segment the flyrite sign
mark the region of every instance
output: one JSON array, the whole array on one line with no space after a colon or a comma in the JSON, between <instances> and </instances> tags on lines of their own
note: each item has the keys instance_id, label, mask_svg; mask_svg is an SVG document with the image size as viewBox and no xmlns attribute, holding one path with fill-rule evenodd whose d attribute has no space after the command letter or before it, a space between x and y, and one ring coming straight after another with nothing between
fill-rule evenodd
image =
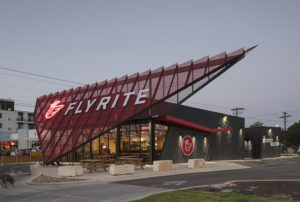
<instances>
[{"instance_id":1,"label":"flyrite sign","mask_svg":"<svg viewBox=\"0 0 300 202\"><path fill-rule=\"evenodd\" d=\"M121 94L116 94L112 100L112 96L106 96L99 98L90 99L86 101L72 102L69 104L64 113L64 115L66 115L70 112L72 112L75 108L74 114L79 114L83 112L89 112L89 111L92 107L93 106L98 106L94 109L97 111L101 110L99 109L105 110L108 108L114 109L118 102L118 101L123 99L122 107L126 107L131 97L131 96L136 95L135 91L125 93ZM46 119L50 119L53 117L66 106L66 105L59 100L55 100L50 106L48 110L46 111L45 116ZM149 89L145 89L138 91L134 104L135 105L143 104L147 101L144 99L148 97L148 95ZM120 99L120 95L122 95L121 97Z\"/></svg>"}]
</instances>

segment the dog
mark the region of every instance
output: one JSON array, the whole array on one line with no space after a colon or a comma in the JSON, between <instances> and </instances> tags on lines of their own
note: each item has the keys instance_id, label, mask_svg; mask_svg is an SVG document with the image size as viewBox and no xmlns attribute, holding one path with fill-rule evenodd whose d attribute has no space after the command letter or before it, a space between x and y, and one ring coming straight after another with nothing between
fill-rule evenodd
<instances>
[{"instance_id":1,"label":"dog","mask_svg":"<svg viewBox=\"0 0 300 202\"><path fill-rule=\"evenodd\" d=\"M10 183L14 188L14 181L13 177L9 176L11 175L5 174L3 173L1 169L0 171L0 178L2 181L2 186L3 188L7 188L8 190L7 182L11 182Z\"/></svg>"}]
</instances>

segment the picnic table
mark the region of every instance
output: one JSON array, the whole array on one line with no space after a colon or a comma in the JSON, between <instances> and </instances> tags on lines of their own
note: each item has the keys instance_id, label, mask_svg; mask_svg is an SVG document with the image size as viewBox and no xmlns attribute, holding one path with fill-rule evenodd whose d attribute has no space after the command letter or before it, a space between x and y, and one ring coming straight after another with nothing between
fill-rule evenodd
<instances>
[{"instance_id":1,"label":"picnic table","mask_svg":"<svg viewBox=\"0 0 300 202\"><path fill-rule=\"evenodd\" d=\"M91 173L97 170L97 168L102 168L106 173L108 166L109 168L110 164L109 161L105 160L97 159L86 159L84 160L80 160L81 163L83 167L86 167L89 173Z\"/></svg>"},{"instance_id":2,"label":"picnic table","mask_svg":"<svg viewBox=\"0 0 300 202\"><path fill-rule=\"evenodd\" d=\"M144 170L143 166L146 164L143 162L143 158L139 158L127 156L128 157L122 156L118 158L117 162L120 163L125 163L125 164L127 163L132 164L136 166L140 166L142 170L143 168Z\"/></svg>"},{"instance_id":3,"label":"picnic table","mask_svg":"<svg viewBox=\"0 0 300 202\"><path fill-rule=\"evenodd\" d=\"M114 162L115 161L115 157L112 155L96 155L94 156L93 157L93 158L98 160L101 159L99 160L104 160Z\"/></svg>"}]
</instances>

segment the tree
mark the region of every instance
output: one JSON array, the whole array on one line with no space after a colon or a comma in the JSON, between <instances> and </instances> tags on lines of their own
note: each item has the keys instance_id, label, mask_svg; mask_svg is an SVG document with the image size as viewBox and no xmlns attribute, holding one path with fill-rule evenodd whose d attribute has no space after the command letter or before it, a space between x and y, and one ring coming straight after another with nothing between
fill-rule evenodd
<instances>
[{"instance_id":1,"label":"tree","mask_svg":"<svg viewBox=\"0 0 300 202\"><path fill-rule=\"evenodd\" d=\"M250 128L261 127L265 124L264 123L259 121L258 121L254 122L254 123L250 125Z\"/></svg>"},{"instance_id":2,"label":"tree","mask_svg":"<svg viewBox=\"0 0 300 202\"><path fill-rule=\"evenodd\" d=\"M286 132L284 130L283 133L283 139L287 147L288 146L300 146L300 121L295 123L288 128Z\"/></svg>"}]
</instances>

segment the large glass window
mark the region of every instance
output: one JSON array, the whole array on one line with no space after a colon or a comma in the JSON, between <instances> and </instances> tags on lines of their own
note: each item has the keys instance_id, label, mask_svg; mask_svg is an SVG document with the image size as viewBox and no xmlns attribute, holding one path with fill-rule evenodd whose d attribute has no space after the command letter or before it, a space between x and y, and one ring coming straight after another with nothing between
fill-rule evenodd
<instances>
[{"instance_id":1,"label":"large glass window","mask_svg":"<svg viewBox=\"0 0 300 202\"><path fill-rule=\"evenodd\" d=\"M101 155L106 154L115 154L116 152L116 129L112 129L109 133L103 134L105 135L100 136L100 148L99 145L99 139L98 141L97 148L101 149L100 150L99 154Z\"/></svg>"},{"instance_id":2,"label":"large glass window","mask_svg":"<svg viewBox=\"0 0 300 202\"><path fill-rule=\"evenodd\" d=\"M160 124L155 124L155 149L156 157L154 158L159 158L161 154L165 140L166 136L167 136L168 126Z\"/></svg>"},{"instance_id":3,"label":"large glass window","mask_svg":"<svg viewBox=\"0 0 300 202\"><path fill-rule=\"evenodd\" d=\"M111 154L115 154L116 152L116 129L114 129L110 131L108 135L109 135L109 144L108 146L110 155Z\"/></svg>"},{"instance_id":4,"label":"large glass window","mask_svg":"<svg viewBox=\"0 0 300 202\"><path fill-rule=\"evenodd\" d=\"M150 139L149 128L149 124L147 123L145 124L141 124L141 132L140 130L141 138L141 149L143 152L147 151L145 152L149 151L149 145L150 147L149 143Z\"/></svg>"},{"instance_id":5,"label":"large glass window","mask_svg":"<svg viewBox=\"0 0 300 202\"><path fill-rule=\"evenodd\" d=\"M149 151L149 136L150 138L149 131L149 124L148 122L144 123L135 124L125 125L120 128L121 141L120 145L121 149L121 154L124 155L131 154L135 154L139 155L143 153L148 153Z\"/></svg>"},{"instance_id":6,"label":"large glass window","mask_svg":"<svg viewBox=\"0 0 300 202\"><path fill-rule=\"evenodd\" d=\"M100 146L99 140L100 138L99 137L94 140L92 142L93 155L96 156L94 155L99 155L100 153L100 149L99 144Z\"/></svg>"},{"instance_id":7,"label":"large glass window","mask_svg":"<svg viewBox=\"0 0 300 202\"><path fill-rule=\"evenodd\" d=\"M120 131L120 149L122 153L129 153L129 137L130 139L129 132L129 125L123 125L125 126L121 126Z\"/></svg>"},{"instance_id":8,"label":"large glass window","mask_svg":"<svg viewBox=\"0 0 300 202\"><path fill-rule=\"evenodd\" d=\"M141 140L139 126L140 125L136 124L134 125L130 125L130 151L133 153L139 153L141 148L140 146L141 144Z\"/></svg>"}]
</instances>

